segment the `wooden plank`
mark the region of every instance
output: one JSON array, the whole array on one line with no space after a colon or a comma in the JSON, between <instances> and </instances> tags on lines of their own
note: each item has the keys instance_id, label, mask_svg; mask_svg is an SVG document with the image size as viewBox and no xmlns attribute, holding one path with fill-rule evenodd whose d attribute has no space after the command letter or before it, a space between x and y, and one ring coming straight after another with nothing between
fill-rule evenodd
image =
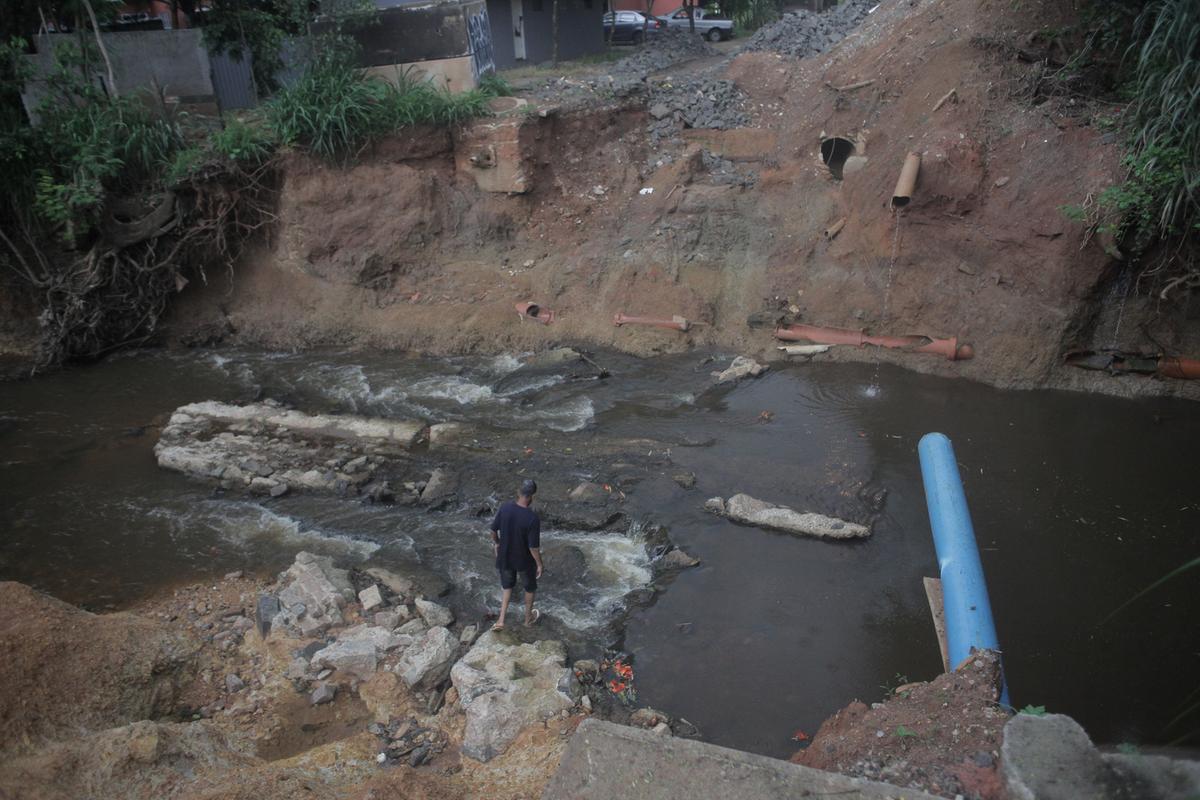
<instances>
[{"instance_id":1,"label":"wooden plank","mask_svg":"<svg viewBox=\"0 0 1200 800\"><path fill-rule=\"evenodd\" d=\"M941 579L925 577L923 581L939 645L944 671L950 672L948 657L948 646L945 622L944 604Z\"/></svg>"}]
</instances>

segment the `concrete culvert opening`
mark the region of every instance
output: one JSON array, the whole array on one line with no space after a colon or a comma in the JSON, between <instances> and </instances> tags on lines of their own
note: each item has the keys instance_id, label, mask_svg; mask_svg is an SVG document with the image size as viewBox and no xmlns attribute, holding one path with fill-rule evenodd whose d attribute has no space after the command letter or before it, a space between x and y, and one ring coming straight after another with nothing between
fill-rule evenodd
<instances>
[{"instance_id":1,"label":"concrete culvert opening","mask_svg":"<svg viewBox=\"0 0 1200 800\"><path fill-rule=\"evenodd\" d=\"M830 137L821 141L821 155L822 159L835 179L841 180L843 176L843 167L847 159L855 153L855 145L851 140L841 137Z\"/></svg>"}]
</instances>

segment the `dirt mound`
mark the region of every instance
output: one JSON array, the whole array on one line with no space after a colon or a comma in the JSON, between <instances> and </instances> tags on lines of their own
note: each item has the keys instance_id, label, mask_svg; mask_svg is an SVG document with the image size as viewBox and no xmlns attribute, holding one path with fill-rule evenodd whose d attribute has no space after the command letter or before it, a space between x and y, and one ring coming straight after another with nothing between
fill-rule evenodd
<instances>
[{"instance_id":1,"label":"dirt mound","mask_svg":"<svg viewBox=\"0 0 1200 800\"><path fill-rule=\"evenodd\" d=\"M759 29L748 42L746 49L752 51L770 51L794 58L803 58L824 52L846 37L868 14L871 9L880 4L875 0L848 0L825 12L813 12L805 10L789 11L774 23Z\"/></svg>"},{"instance_id":2,"label":"dirt mound","mask_svg":"<svg viewBox=\"0 0 1200 800\"><path fill-rule=\"evenodd\" d=\"M953 673L945 674L928 683L917 683L898 688L889 700L871 707L856 701L825 721L807 748L796 753L790 760L805 766L892 783L950 797L995 798L1004 797L997 768L1004 727L1010 716L997 705L1001 683L999 655L986 651L975 656Z\"/></svg>"},{"instance_id":3,"label":"dirt mound","mask_svg":"<svg viewBox=\"0 0 1200 800\"><path fill-rule=\"evenodd\" d=\"M82 729L99 729L166 715L172 711L177 694L190 676L195 649L187 639L150 620L125 613L98 616L75 608L18 583L0 582L0 646L5 654L0 664L0 741L6 749L22 750L44 737L53 738Z\"/></svg>"}]
</instances>

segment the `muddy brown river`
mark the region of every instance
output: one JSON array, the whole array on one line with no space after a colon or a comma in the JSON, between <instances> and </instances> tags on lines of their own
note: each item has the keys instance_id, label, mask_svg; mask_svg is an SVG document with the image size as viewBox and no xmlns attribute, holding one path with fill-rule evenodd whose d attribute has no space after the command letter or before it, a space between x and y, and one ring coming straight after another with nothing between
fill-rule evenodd
<instances>
[{"instance_id":1,"label":"muddy brown river","mask_svg":"<svg viewBox=\"0 0 1200 800\"><path fill-rule=\"evenodd\" d=\"M1098 742L1169 742L1196 730L1195 718L1169 724L1188 704L1200 678L1199 571L1174 579L1103 623L1113 609L1200 550L1200 491L1195 463L1200 427L1194 405L1172 400L1134 401L1059 392L1009 392L882 367L874 397L872 365L794 364L731 388L711 388L710 369L728 364L728 355L706 364L701 353L645 361L610 353L596 355L612 373L605 381L567 381L552 373L521 379L515 357L432 359L354 352L286 353L199 351L185 354L133 353L24 382L0 384L0 578L22 581L93 610L119 608L172 585L238 569L272 572L303 548L331 553L348 564L370 561L421 566L450 582L455 605L481 614L499 604L478 513L481 496L438 512L367 505L333 497L293 496L267 501L215 494L211 488L157 468L151 451L168 412L194 400L276 398L302 409L471 422L500 441L584 454L606 441L639 438L665 443L671 466L630 484L624 508L635 524L629 534L560 529L545 533L548 579L557 546L580 560L570 579L546 580L541 602L557 623L577 633L575 655L613 645L633 654L639 700L695 724L708 741L776 756L790 754L796 729L813 733L823 718L853 699L878 700L889 687L939 673L940 659L921 580L937 572L915 449L921 434L938 429L953 438L964 476L1015 706L1040 705L1075 716ZM859 544L812 541L736 525L700 511L704 498L740 492L824 514L875 518L873 537ZM652 600L625 607L626 598L655 576L638 531L659 524L703 565L658 583ZM609 466L599 456L578 474L551 476L563 485L604 478ZM696 488L684 491L670 477L685 470L696 474ZM498 467L513 458L497 448Z\"/></svg>"}]
</instances>

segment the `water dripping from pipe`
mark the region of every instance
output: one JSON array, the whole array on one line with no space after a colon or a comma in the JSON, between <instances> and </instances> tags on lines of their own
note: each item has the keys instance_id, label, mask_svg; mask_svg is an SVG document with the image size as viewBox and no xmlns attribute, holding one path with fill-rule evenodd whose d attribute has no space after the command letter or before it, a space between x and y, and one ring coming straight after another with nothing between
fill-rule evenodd
<instances>
[{"instance_id":1,"label":"water dripping from pipe","mask_svg":"<svg viewBox=\"0 0 1200 800\"><path fill-rule=\"evenodd\" d=\"M892 243L885 285L881 322L886 322L890 309L890 298L895 268L899 254L902 211L894 208L893 213L894 219ZM880 357L877 349L872 380L864 394L869 398L876 398L880 393L879 377L880 369Z\"/></svg>"}]
</instances>

